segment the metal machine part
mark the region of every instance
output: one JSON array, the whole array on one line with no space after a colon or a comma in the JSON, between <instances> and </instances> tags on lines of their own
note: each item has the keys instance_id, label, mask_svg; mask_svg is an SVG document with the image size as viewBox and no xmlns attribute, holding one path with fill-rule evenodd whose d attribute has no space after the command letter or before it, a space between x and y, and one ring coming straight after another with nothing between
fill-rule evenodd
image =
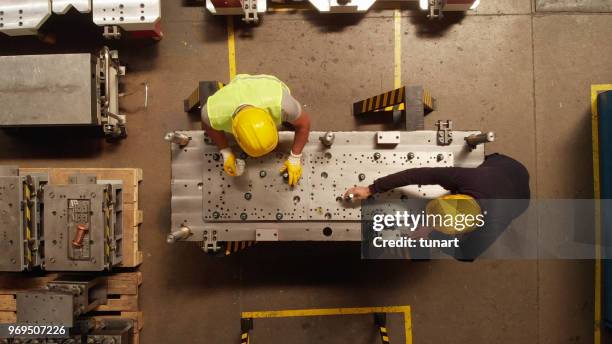
<instances>
[{"instance_id":1,"label":"metal machine part","mask_svg":"<svg viewBox=\"0 0 612 344\"><path fill-rule=\"evenodd\" d=\"M169 243L173 243L177 241L186 239L188 237L192 234L190 228L185 226L183 227L182 227L178 230L174 231L167 236L167 242Z\"/></svg>"},{"instance_id":2,"label":"metal machine part","mask_svg":"<svg viewBox=\"0 0 612 344\"><path fill-rule=\"evenodd\" d=\"M72 7L82 13L92 13L94 23L105 28L105 32L116 32L120 29L131 32L143 32L148 34L141 36L147 36L159 39L162 35L160 27L161 17L161 0L2 0L0 4L0 31L10 36L35 35L52 14L61 15L66 14ZM118 38L118 35L105 35L106 38Z\"/></svg>"},{"instance_id":3,"label":"metal machine part","mask_svg":"<svg viewBox=\"0 0 612 344\"><path fill-rule=\"evenodd\" d=\"M44 209L45 227L45 269L49 271L94 271L109 270L114 266L120 264L122 259L121 245L123 232L122 223L122 186L120 181L97 181L94 176L76 175L70 178L70 185L47 185L44 194L45 205Z\"/></svg>"},{"instance_id":4,"label":"metal machine part","mask_svg":"<svg viewBox=\"0 0 612 344\"><path fill-rule=\"evenodd\" d=\"M323 145L327 147L331 147L333 143L335 138L335 134L332 132L330 130L319 137L319 139Z\"/></svg>"},{"instance_id":5,"label":"metal machine part","mask_svg":"<svg viewBox=\"0 0 612 344\"><path fill-rule=\"evenodd\" d=\"M34 290L36 291L19 292L16 294L17 322L20 324L39 324L65 326L69 327L73 326L75 302L73 294L67 291Z\"/></svg>"},{"instance_id":6,"label":"metal machine part","mask_svg":"<svg viewBox=\"0 0 612 344\"><path fill-rule=\"evenodd\" d=\"M437 128L437 133L436 140L438 145L444 146L449 145L453 142L452 121L450 120L438 120L436 124Z\"/></svg>"},{"instance_id":7,"label":"metal machine part","mask_svg":"<svg viewBox=\"0 0 612 344\"><path fill-rule=\"evenodd\" d=\"M289 187L277 170L286 157L281 152L289 151L293 137L293 132L280 132L279 145L275 151L259 159L248 159L245 173L239 177L232 178L225 175L219 159L214 159L218 148L204 141L204 131L180 131L192 139L187 146L172 145L172 233L188 226L191 235L177 240L201 242L204 251L217 251L224 241L361 241L360 206L359 202L348 202L342 197L345 190L352 185L367 185L382 176L413 167L443 167L447 166L476 167L484 161L484 149L481 144L471 151L462 139L480 132L459 130L453 133L461 139L444 146L437 145L437 131L400 132L400 144L382 147L376 145L376 132L336 132L334 146L327 148L316 141L324 132L311 132L302 156L303 174L296 188ZM409 186L376 196L380 199L408 197L434 197L444 194L445 190L438 186ZM235 152L240 149L234 144Z\"/></svg>"},{"instance_id":8,"label":"metal machine part","mask_svg":"<svg viewBox=\"0 0 612 344\"><path fill-rule=\"evenodd\" d=\"M494 142L495 138L495 134L492 132L487 132L485 133L471 135L465 138L466 143L469 145L470 149L474 149L477 145L487 143Z\"/></svg>"},{"instance_id":9,"label":"metal machine part","mask_svg":"<svg viewBox=\"0 0 612 344\"><path fill-rule=\"evenodd\" d=\"M42 242L42 227L41 214L42 202L41 198L42 190L49 177L45 174L19 175L18 167L10 166L0 166L0 271L18 271L29 270L42 264L43 257Z\"/></svg>"},{"instance_id":10,"label":"metal machine part","mask_svg":"<svg viewBox=\"0 0 612 344\"><path fill-rule=\"evenodd\" d=\"M100 126L107 137L118 138L126 136L125 116L119 114L118 96L119 92L119 76L125 75L125 68L119 65L117 52L104 47L96 57L89 54L66 54L7 56L0 57L0 73L4 76L0 81L0 103L4 106L0 107L0 127L63 126Z\"/></svg>"},{"instance_id":11,"label":"metal machine part","mask_svg":"<svg viewBox=\"0 0 612 344\"><path fill-rule=\"evenodd\" d=\"M107 287L101 278L66 276L61 276L57 279L48 283L46 289L22 291L16 294L17 323L26 325L31 324L58 325L73 327L75 323L76 318L107 302Z\"/></svg>"},{"instance_id":12,"label":"metal machine part","mask_svg":"<svg viewBox=\"0 0 612 344\"><path fill-rule=\"evenodd\" d=\"M267 0L206 0L206 7L212 14L219 15L244 15L243 20L250 23L258 23L258 15L267 12ZM478 7L480 0L405 0L401 2L419 2L421 10L426 11L429 18L443 18L442 13L446 11L462 11L473 10ZM377 0L308 0L320 13L361 13L366 12L375 4ZM382 2L391 0L378 0Z\"/></svg>"},{"instance_id":13,"label":"metal machine part","mask_svg":"<svg viewBox=\"0 0 612 344\"><path fill-rule=\"evenodd\" d=\"M55 292L71 292L74 296L74 316L78 317L93 310L97 307L107 303L107 286L105 280L98 277L65 275L67 276L60 276L53 281L47 284L47 290Z\"/></svg>"},{"instance_id":14,"label":"metal machine part","mask_svg":"<svg viewBox=\"0 0 612 344\"><path fill-rule=\"evenodd\" d=\"M184 146L188 144L190 140L190 137L184 134L176 132L172 133L168 133L165 137L165 140L176 144L180 146Z\"/></svg>"},{"instance_id":15,"label":"metal machine part","mask_svg":"<svg viewBox=\"0 0 612 344\"><path fill-rule=\"evenodd\" d=\"M126 319L105 319L102 323L100 327L92 331L87 334L84 343L89 344L132 344L132 339L131 332L134 325L132 320Z\"/></svg>"}]
</instances>

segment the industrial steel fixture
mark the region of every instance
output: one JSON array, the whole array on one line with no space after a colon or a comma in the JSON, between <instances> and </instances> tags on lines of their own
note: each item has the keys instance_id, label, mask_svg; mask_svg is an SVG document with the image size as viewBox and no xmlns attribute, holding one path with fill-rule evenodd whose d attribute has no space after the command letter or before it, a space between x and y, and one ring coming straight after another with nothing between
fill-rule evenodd
<instances>
[{"instance_id":1,"label":"industrial steel fixture","mask_svg":"<svg viewBox=\"0 0 612 344\"><path fill-rule=\"evenodd\" d=\"M20 271L40 268L49 271L96 271L109 270L122 262L121 244L123 232L122 220L123 212L122 187L121 181L112 181L96 180L94 176L76 175L70 177L69 184L63 185L48 184L49 177L46 173L21 175L16 167L1 167L0 172L0 235L4 238L0 242L0 271Z\"/></svg>"},{"instance_id":2,"label":"industrial steel fixture","mask_svg":"<svg viewBox=\"0 0 612 344\"><path fill-rule=\"evenodd\" d=\"M67 54L6 56L0 57L0 97L0 127L70 126L98 126L108 138L121 138L126 136L126 117L119 114L119 77L125 74L125 68L119 65L118 52L104 47L98 55L84 54Z\"/></svg>"},{"instance_id":3,"label":"industrial steel fixture","mask_svg":"<svg viewBox=\"0 0 612 344\"><path fill-rule=\"evenodd\" d=\"M42 263L42 216L41 212L42 196L42 190L48 180L48 176L44 174L19 175L18 167L8 166L0 166L0 237L0 271L17 271L30 270L36 267L40 267Z\"/></svg>"},{"instance_id":4,"label":"industrial steel fixture","mask_svg":"<svg viewBox=\"0 0 612 344\"><path fill-rule=\"evenodd\" d=\"M162 36L161 27L161 0L1 0L0 5L0 31L10 36L36 35L38 31L53 14L62 15L67 13L72 8L82 13L91 14L95 24L104 28L104 38L120 38L122 30L129 32L135 37L149 37L160 40Z\"/></svg>"},{"instance_id":5,"label":"industrial steel fixture","mask_svg":"<svg viewBox=\"0 0 612 344\"><path fill-rule=\"evenodd\" d=\"M469 146L465 139L481 133L476 131L454 131L451 136L456 139L439 143L437 131L416 130L386 133L380 132L335 132L333 145L327 146L328 141L318 139L329 137L330 133L312 131L303 152L303 175L297 186L292 188L283 182L283 177L277 171L285 157L280 153L289 151L293 137L293 132L280 132L278 147L275 151L261 158L247 160L246 172L241 177L228 177L223 171L222 162L215 158L218 148L205 140L204 131L182 131L169 134L174 137L186 136L188 140L171 143L172 169L172 226L167 242L186 241L197 242L206 252L215 252L226 249L238 242L271 241L361 241L361 210L359 202L351 202L342 197L345 190L354 185L368 185L377 178L409 168L420 167L476 167L484 161L484 145ZM420 186L412 185L375 196L379 199L399 199L405 197L431 198L445 194L445 190L439 186ZM241 151L236 144L232 144L235 151Z\"/></svg>"},{"instance_id":6,"label":"industrial steel fixture","mask_svg":"<svg viewBox=\"0 0 612 344\"><path fill-rule=\"evenodd\" d=\"M35 343L40 344L110 344L132 344L131 332L134 326L134 321L126 318L116 317L94 320L90 318L91 312L96 310L100 306L107 305L108 299L108 286L105 278L80 275L61 275L49 283L43 288L39 289L17 291L15 305L18 325L63 327L66 332L62 338L35 338L31 335L27 338L16 338L0 340L0 343L15 344Z\"/></svg>"},{"instance_id":7,"label":"industrial steel fixture","mask_svg":"<svg viewBox=\"0 0 612 344\"><path fill-rule=\"evenodd\" d=\"M258 14L264 14L267 10L267 0L206 0L206 7L212 14L219 15L242 15L245 22L252 23L256 23L260 20ZM430 19L443 17L443 12L454 11L460 11L475 10L478 6L481 0L403 0L398 3L413 3L418 1L420 9L427 12ZM376 0L309 0L310 4L317 10L322 13L361 13L366 12L378 1ZM377 0L383 3L389 0Z\"/></svg>"}]
</instances>

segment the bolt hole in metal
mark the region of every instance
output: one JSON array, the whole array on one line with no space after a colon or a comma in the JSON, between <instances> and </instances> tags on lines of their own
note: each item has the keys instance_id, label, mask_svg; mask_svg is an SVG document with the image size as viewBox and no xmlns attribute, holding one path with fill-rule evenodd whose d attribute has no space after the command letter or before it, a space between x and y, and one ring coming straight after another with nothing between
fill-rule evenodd
<instances>
[{"instance_id":1,"label":"bolt hole in metal","mask_svg":"<svg viewBox=\"0 0 612 344\"><path fill-rule=\"evenodd\" d=\"M322 232L324 236L327 236L328 237L332 235L333 233L333 232L332 228L328 227L325 227Z\"/></svg>"}]
</instances>

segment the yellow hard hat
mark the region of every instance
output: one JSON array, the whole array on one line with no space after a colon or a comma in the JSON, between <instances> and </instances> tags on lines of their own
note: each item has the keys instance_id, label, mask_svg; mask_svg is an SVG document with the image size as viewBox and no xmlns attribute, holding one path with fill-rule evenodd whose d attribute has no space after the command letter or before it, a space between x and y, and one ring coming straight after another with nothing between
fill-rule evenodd
<instances>
[{"instance_id":1,"label":"yellow hard hat","mask_svg":"<svg viewBox=\"0 0 612 344\"><path fill-rule=\"evenodd\" d=\"M478 203L473 197L463 194L453 194L444 196L431 200L426 207L426 213L428 217L427 222L433 229L442 233L450 235L462 234L471 232L483 226L484 224L484 217Z\"/></svg>"},{"instance_id":2,"label":"yellow hard hat","mask_svg":"<svg viewBox=\"0 0 612 344\"><path fill-rule=\"evenodd\" d=\"M263 109L251 106L245 106L237 110L232 121L232 129L235 137L242 150L250 156L255 157L260 157L272 151L278 145L278 133L276 125L273 120L271 115L267 111Z\"/></svg>"}]
</instances>

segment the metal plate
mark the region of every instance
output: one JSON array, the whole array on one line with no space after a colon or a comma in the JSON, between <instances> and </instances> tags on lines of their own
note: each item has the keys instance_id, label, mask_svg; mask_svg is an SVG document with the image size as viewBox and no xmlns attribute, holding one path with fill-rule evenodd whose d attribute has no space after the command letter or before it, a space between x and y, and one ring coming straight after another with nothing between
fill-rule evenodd
<instances>
[{"instance_id":1,"label":"metal plate","mask_svg":"<svg viewBox=\"0 0 612 344\"><path fill-rule=\"evenodd\" d=\"M0 271L22 271L24 267L24 241L22 227L21 208L21 198L22 188L17 167L0 167Z\"/></svg>"},{"instance_id":2,"label":"metal plate","mask_svg":"<svg viewBox=\"0 0 612 344\"><path fill-rule=\"evenodd\" d=\"M18 292L16 300L17 312L17 323L21 324L42 325L60 325L72 327L74 318L74 298L71 293L54 291L41 290L39 291L34 291Z\"/></svg>"},{"instance_id":3,"label":"metal plate","mask_svg":"<svg viewBox=\"0 0 612 344\"><path fill-rule=\"evenodd\" d=\"M158 22L161 18L161 5L159 0L93 0L92 4L93 18L94 23L100 26L113 25L117 25L128 31L143 30L153 30Z\"/></svg>"},{"instance_id":4,"label":"metal plate","mask_svg":"<svg viewBox=\"0 0 612 344\"><path fill-rule=\"evenodd\" d=\"M264 221L299 221L312 220L333 221L360 220L360 209L353 204L345 202L342 197L347 188L353 185L369 185L377 178L409 168L424 167L447 167L453 165L453 154L440 152L412 152L413 158L407 159L408 152L402 150L384 151L378 152L377 159L373 156L377 151L372 145L346 144L339 142L327 150L319 152L305 152L302 159L303 173L297 188L289 188L277 171L287 157L282 154L271 154L265 157L248 160L246 172L240 177L228 177L222 170L220 162L212 159L213 152L204 154L204 178L206 182L203 191L204 220L211 222ZM446 193L440 186L410 186L394 190L379 197L434 197ZM438 162L439 153L445 158ZM265 178L259 175L265 171Z\"/></svg>"},{"instance_id":5,"label":"metal plate","mask_svg":"<svg viewBox=\"0 0 612 344\"><path fill-rule=\"evenodd\" d=\"M28 35L35 34L38 30L51 14L51 0L2 0L0 3L0 31L10 36ZM6 75L3 71L2 75Z\"/></svg>"},{"instance_id":6,"label":"metal plate","mask_svg":"<svg viewBox=\"0 0 612 344\"><path fill-rule=\"evenodd\" d=\"M47 55L5 56L0 58L0 91L0 126L74 125L88 125L97 124L97 102L95 80L95 75L93 71L92 56L88 54L55 54Z\"/></svg>"},{"instance_id":7,"label":"metal plate","mask_svg":"<svg viewBox=\"0 0 612 344\"><path fill-rule=\"evenodd\" d=\"M482 145L470 152L462 138L478 132L474 131L453 132L457 140L447 146L436 146L436 131L401 132L400 145L390 148L376 146L375 132L336 132L335 144L328 150L317 140L323 132L312 132L304 152L304 175L298 187L292 190L282 182L278 169L289 151L293 136L292 132L280 132L279 156L274 153L264 159L247 159L247 170L244 175L231 181L231 187L227 187L229 177L225 177L219 162L213 160L212 155L218 148L204 142L204 133L200 131L183 131L191 140L185 148L172 143L172 230L177 230L186 225L194 233L185 240L192 241L223 241L256 240L256 230L278 230L278 241L303 240L360 240L359 204L342 204L335 199L349 187L356 184L367 185L377 177L413 166L444 166L477 167L484 159L484 149ZM412 186L388 193L383 197L399 197L404 194L414 197L434 197L446 191L437 186L423 187ZM211 222L209 209L218 209L215 204L223 208L226 217ZM331 153L334 164L321 163L323 158L328 159L324 153ZM377 151L382 157L375 162L369 158ZM300 195L300 204L294 206L292 198ZM246 222L240 219L240 212L246 212L248 216ZM245 192L250 192L252 197L249 202L244 198ZM266 178L259 177L259 171L266 169ZM283 213L283 220L276 220L276 212ZM359 173L365 173L364 181L358 181ZM409 161L407 152L414 152L414 158ZM327 168L327 179L320 176ZM438 154L442 154L443 160L437 162ZM328 230L323 231L328 226L332 231L331 235ZM314 183L314 195L310 195ZM233 202L241 202L241 207Z\"/></svg>"},{"instance_id":8,"label":"metal plate","mask_svg":"<svg viewBox=\"0 0 612 344\"><path fill-rule=\"evenodd\" d=\"M91 0L53 0L52 5L52 12L59 14L64 14L68 12L72 6L77 10L82 13L88 13L92 11L91 4Z\"/></svg>"},{"instance_id":9,"label":"metal plate","mask_svg":"<svg viewBox=\"0 0 612 344\"><path fill-rule=\"evenodd\" d=\"M105 248L105 216L103 207L106 185L69 184L71 185L48 185L45 189L45 205L44 209L45 227L45 269L49 271L99 271L107 269L121 261L120 243L122 231L120 223L121 199L115 199L116 205L108 220L111 234L109 248ZM76 234L77 217L83 213L77 210L87 205L90 211L88 236L89 242L80 249L74 249L72 241ZM110 250L110 257L105 254L105 250ZM113 191L116 195L118 190L116 185Z\"/></svg>"}]
</instances>

